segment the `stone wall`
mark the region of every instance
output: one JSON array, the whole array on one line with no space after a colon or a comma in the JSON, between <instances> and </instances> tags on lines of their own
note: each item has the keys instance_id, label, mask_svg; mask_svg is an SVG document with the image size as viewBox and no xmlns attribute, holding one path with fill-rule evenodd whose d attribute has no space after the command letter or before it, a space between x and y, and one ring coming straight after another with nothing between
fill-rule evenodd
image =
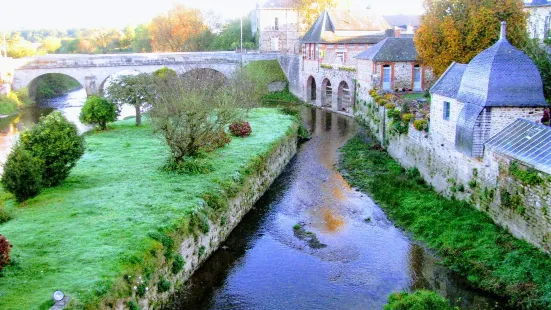
<instances>
[{"instance_id":1,"label":"stone wall","mask_svg":"<svg viewBox=\"0 0 551 310\"><path fill-rule=\"evenodd\" d=\"M431 135L440 135L442 139L446 140L451 146L455 146L457 120L464 104L452 98L444 97L439 95L433 94L432 97L430 113L430 123ZM450 107L449 120L444 120L444 102L450 102Z\"/></svg>"},{"instance_id":2,"label":"stone wall","mask_svg":"<svg viewBox=\"0 0 551 310\"><path fill-rule=\"evenodd\" d=\"M164 266L155 272L152 283L156 283L161 276L176 284L168 292L162 293L158 291L156 285L149 286L149 290L144 297L139 299L139 306L143 309L158 309L162 303L168 301L170 296L174 294L176 288L181 287L201 265L220 245L229 235L233 229L237 226L245 214L252 208L254 204L264 193L283 170L297 151L297 127L294 125L292 133L284 137L271 153L267 154L263 165L246 179L244 186L241 191L228 201L227 211L216 221L209 219L209 230L207 234L190 235L185 237L184 241L179 246L180 252L185 261L184 269L176 275L171 274L169 266ZM115 303L117 309L126 309L127 299L120 299Z\"/></svg>"},{"instance_id":3,"label":"stone wall","mask_svg":"<svg viewBox=\"0 0 551 310\"><path fill-rule=\"evenodd\" d=\"M391 65L392 81L391 91L395 91L397 88L400 91L405 91L410 89L414 89L413 71L415 66L420 64L416 62L390 62L388 63L374 62L370 60L358 60L357 65L358 70L357 79L371 88L375 87L382 88L383 65ZM428 89L428 87L432 85L434 78L432 70L421 65L421 75L423 79L423 82L421 86L422 90Z\"/></svg>"},{"instance_id":4,"label":"stone wall","mask_svg":"<svg viewBox=\"0 0 551 310\"><path fill-rule=\"evenodd\" d=\"M263 52L270 52L274 51L288 53L299 53L299 44L300 34L298 28L298 14L296 10L290 9L258 9L256 15L258 28L259 42L259 50ZM277 27L276 24L276 18L277 20Z\"/></svg>"},{"instance_id":5,"label":"stone wall","mask_svg":"<svg viewBox=\"0 0 551 310\"><path fill-rule=\"evenodd\" d=\"M303 98L303 92L301 87L300 66L300 55L292 54L280 54L278 57L278 61L289 82L289 91L299 98Z\"/></svg>"},{"instance_id":6,"label":"stone wall","mask_svg":"<svg viewBox=\"0 0 551 310\"><path fill-rule=\"evenodd\" d=\"M451 130L435 120L443 118L435 108L436 116L431 115L431 126L430 133L417 131L411 124L407 134L399 135L390 132L388 128L390 121L386 116L386 109L371 102L367 87L359 86L356 118L366 126L385 147L391 156L406 168L417 168L425 180L437 191L447 197L452 197L467 201L483 212L487 213L497 224L510 231L515 237L523 239L551 254L551 176L539 171L542 183L535 185L524 184L511 173L509 168L514 159L487 151L482 159L473 158L456 151L450 135ZM507 109L495 111L503 118L509 117L509 123L520 115L512 117ZM433 107L443 99L434 96ZM444 133L438 132L439 128L445 128ZM532 113L527 109L525 113ZM522 170L523 165L519 162Z\"/></svg>"},{"instance_id":7,"label":"stone wall","mask_svg":"<svg viewBox=\"0 0 551 310\"><path fill-rule=\"evenodd\" d=\"M356 67L358 60L355 58L353 58L373 45L363 44L319 44L320 48L321 54L320 62L324 64L329 64ZM344 52L344 63L337 56L338 52Z\"/></svg>"}]
</instances>

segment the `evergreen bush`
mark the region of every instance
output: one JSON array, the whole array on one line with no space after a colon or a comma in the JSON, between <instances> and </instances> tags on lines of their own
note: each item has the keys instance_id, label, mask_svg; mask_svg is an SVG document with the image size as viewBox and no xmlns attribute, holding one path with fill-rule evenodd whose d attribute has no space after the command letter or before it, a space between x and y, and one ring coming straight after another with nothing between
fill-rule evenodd
<instances>
[{"instance_id":1,"label":"evergreen bush","mask_svg":"<svg viewBox=\"0 0 551 310\"><path fill-rule=\"evenodd\" d=\"M54 112L45 117L41 117L38 123L31 129L22 133L20 138L21 146L33 156L43 162L42 185L46 187L56 186L69 176L70 171L76 164L79 159L84 153L84 138L78 134L76 126L70 122L59 112Z\"/></svg>"},{"instance_id":2,"label":"evergreen bush","mask_svg":"<svg viewBox=\"0 0 551 310\"><path fill-rule=\"evenodd\" d=\"M41 189L42 177L44 170L43 162L39 159L33 156L18 143L9 155L4 166L4 171L0 181L5 190L14 195L17 201L21 202L38 195Z\"/></svg>"},{"instance_id":3,"label":"evergreen bush","mask_svg":"<svg viewBox=\"0 0 551 310\"><path fill-rule=\"evenodd\" d=\"M98 125L103 130L107 130L107 123L116 121L119 115L119 111L116 105L107 100L107 99L95 96L90 96L86 101L82 109L79 117L80 121L86 124L94 125Z\"/></svg>"}]
</instances>

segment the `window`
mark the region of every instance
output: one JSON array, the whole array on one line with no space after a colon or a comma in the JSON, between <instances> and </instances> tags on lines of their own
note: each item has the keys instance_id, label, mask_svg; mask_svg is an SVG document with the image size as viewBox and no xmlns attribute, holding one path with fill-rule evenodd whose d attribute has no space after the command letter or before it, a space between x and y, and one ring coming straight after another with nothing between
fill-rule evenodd
<instances>
[{"instance_id":1,"label":"window","mask_svg":"<svg viewBox=\"0 0 551 310\"><path fill-rule=\"evenodd\" d=\"M447 121L450 119L450 102L448 102L444 101L443 106L443 119Z\"/></svg>"},{"instance_id":2,"label":"window","mask_svg":"<svg viewBox=\"0 0 551 310\"><path fill-rule=\"evenodd\" d=\"M551 25L551 16L547 16L546 18L545 16L544 33L544 39L550 37L551 35L550 31Z\"/></svg>"},{"instance_id":3,"label":"window","mask_svg":"<svg viewBox=\"0 0 551 310\"><path fill-rule=\"evenodd\" d=\"M338 63L343 64L344 64L345 58L345 52L341 51L339 52L337 52L336 55Z\"/></svg>"},{"instance_id":4,"label":"window","mask_svg":"<svg viewBox=\"0 0 551 310\"><path fill-rule=\"evenodd\" d=\"M279 18L277 17L276 16L274 24L274 28L275 30L279 30Z\"/></svg>"}]
</instances>

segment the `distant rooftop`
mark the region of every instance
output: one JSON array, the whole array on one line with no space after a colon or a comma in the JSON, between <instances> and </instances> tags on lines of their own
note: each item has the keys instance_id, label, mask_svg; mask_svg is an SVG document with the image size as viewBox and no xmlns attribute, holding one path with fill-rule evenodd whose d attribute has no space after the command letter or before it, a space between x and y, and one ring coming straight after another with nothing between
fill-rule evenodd
<instances>
[{"instance_id":1,"label":"distant rooftop","mask_svg":"<svg viewBox=\"0 0 551 310\"><path fill-rule=\"evenodd\" d=\"M403 28L408 26L419 27L420 25L420 19L421 19L420 15L405 15L399 14L401 15L387 15L383 16L384 18L387 22L389 24L393 27L399 27Z\"/></svg>"},{"instance_id":2,"label":"distant rooftop","mask_svg":"<svg viewBox=\"0 0 551 310\"><path fill-rule=\"evenodd\" d=\"M352 11L344 9L335 9L333 10L327 10L322 13L300 41L304 43L347 43L374 44L379 42L385 38L385 30L392 28L383 17L371 14L366 10L362 10Z\"/></svg>"},{"instance_id":3,"label":"distant rooftop","mask_svg":"<svg viewBox=\"0 0 551 310\"><path fill-rule=\"evenodd\" d=\"M401 62L416 61L418 55L412 38L385 38L385 39L356 56L357 59L370 60L378 62L382 62L386 61L393 62Z\"/></svg>"},{"instance_id":4,"label":"distant rooftop","mask_svg":"<svg viewBox=\"0 0 551 310\"><path fill-rule=\"evenodd\" d=\"M531 1L525 1L525 6L528 7L549 6L551 6L551 2L550 2L547 0L533 0Z\"/></svg>"},{"instance_id":5,"label":"distant rooftop","mask_svg":"<svg viewBox=\"0 0 551 310\"><path fill-rule=\"evenodd\" d=\"M538 170L551 174L551 127L546 126L522 119L518 119L502 131L485 143L486 148L494 152L505 155L518 160Z\"/></svg>"},{"instance_id":6,"label":"distant rooftop","mask_svg":"<svg viewBox=\"0 0 551 310\"><path fill-rule=\"evenodd\" d=\"M296 3L292 0L268 0L259 8L266 9L271 9L269 8L278 9L284 9L293 8L295 7L294 3Z\"/></svg>"}]
</instances>

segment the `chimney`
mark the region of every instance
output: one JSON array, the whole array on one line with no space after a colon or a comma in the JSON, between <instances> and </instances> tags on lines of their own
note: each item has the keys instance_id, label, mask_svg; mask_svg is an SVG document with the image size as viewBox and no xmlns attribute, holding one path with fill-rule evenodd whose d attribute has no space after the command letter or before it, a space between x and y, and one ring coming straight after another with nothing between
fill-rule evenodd
<instances>
[{"instance_id":1,"label":"chimney","mask_svg":"<svg viewBox=\"0 0 551 310\"><path fill-rule=\"evenodd\" d=\"M395 32L394 29L388 29L386 30L385 31L385 37L393 37L395 36Z\"/></svg>"},{"instance_id":2,"label":"chimney","mask_svg":"<svg viewBox=\"0 0 551 310\"><path fill-rule=\"evenodd\" d=\"M503 41L507 41L506 32L506 22L504 21L501 22L500 39L498 40Z\"/></svg>"}]
</instances>

